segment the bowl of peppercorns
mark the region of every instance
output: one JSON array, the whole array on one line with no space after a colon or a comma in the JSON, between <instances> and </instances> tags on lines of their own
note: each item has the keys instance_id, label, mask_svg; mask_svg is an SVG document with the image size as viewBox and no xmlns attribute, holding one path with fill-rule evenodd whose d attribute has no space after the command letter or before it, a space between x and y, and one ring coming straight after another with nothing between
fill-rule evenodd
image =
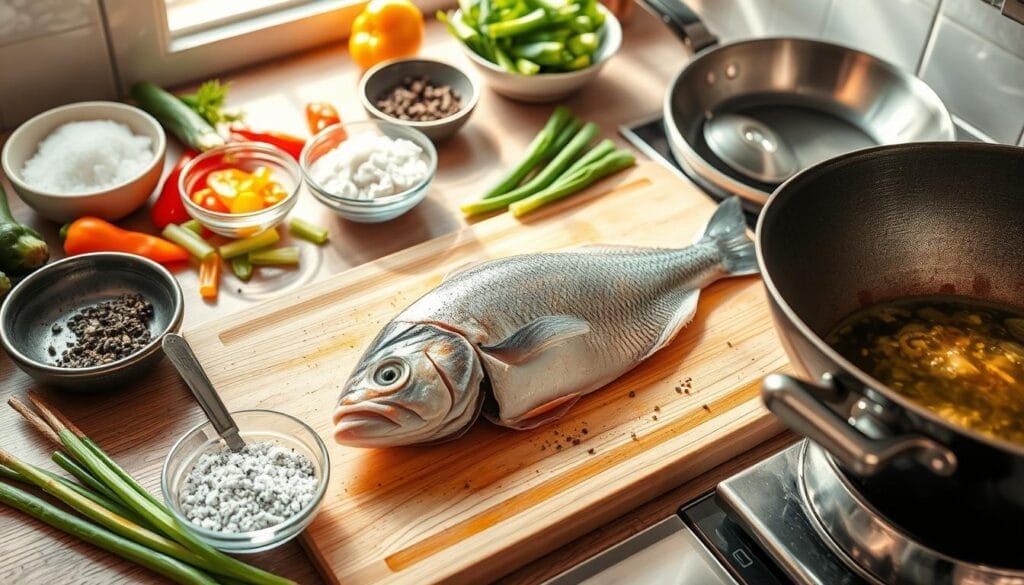
<instances>
[{"instance_id":1,"label":"bowl of peppercorns","mask_svg":"<svg viewBox=\"0 0 1024 585\"><path fill-rule=\"evenodd\" d=\"M476 83L464 72L452 65L440 61L418 58L409 58L388 61L377 65L366 72L361 80L359 93L364 107L370 116L378 119L411 127L421 131L435 143L452 136L465 124L475 107L479 98L479 91Z\"/></svg>"},{"instance_id":2,"label":"bowl of peppercorns","mask_svg":"<svg viewBox=\"0 0 1024 585\"><path fill-rule=\"evenodd\" d=\"M165 333L179 330L183 316L183 294L175 278L167 269L148 259L128 254L103 252L73 256L50 264L32 273L11 290L0 309L0 342L15 364L39 382L74 390L111 390L141 375L162 358L161 341Z\"/></svg>"}]
</instances>

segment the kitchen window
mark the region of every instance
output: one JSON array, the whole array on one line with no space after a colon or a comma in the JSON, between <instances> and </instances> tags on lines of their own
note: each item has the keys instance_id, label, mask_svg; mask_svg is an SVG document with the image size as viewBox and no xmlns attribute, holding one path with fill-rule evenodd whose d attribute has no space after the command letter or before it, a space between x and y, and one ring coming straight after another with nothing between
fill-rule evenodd
<instances>
[{"instance_id":1,"label":"kitchen window","mask_svg":"<svg viewBox=\"0 0 1024 585\"><path fill-rule=\"evenodd\" d=\"M352 22L364 3L358 0L251 0L246 2L217 0L103 0L111 53L121 91L126 91L135 80L147 79L162 85L172 85L217 75L223 72L282 55L343 39L348 35Z\"/></svg>"},{"instance_id":2,"label":"kitchen window","mask_svg":"<svg viewBox=\"0 0 1024 585\"><path fill-rule=\"evenodd\" d=\"M136 80L145 79L168 86L215 76L227 71L276 57L347 38L353 21L365 4L364 0L121 0L101 0L105 15L110 48L120 89L124 93ZM443 0L415 0L428 19L436 9L450 3Z\"/></svg>"}]
</instances>

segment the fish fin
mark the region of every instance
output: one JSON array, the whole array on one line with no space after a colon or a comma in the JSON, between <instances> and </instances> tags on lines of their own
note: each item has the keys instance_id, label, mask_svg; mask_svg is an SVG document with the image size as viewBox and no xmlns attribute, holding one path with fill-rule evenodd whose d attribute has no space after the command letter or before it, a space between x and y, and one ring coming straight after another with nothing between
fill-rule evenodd
<instances>
[{"instance_id":1,"label":"fish fin","mask_svg":"<svg viewBox=\"0 0 1024 585\"><path fill-rule=\"evenodd\" d=\"M481 347L481 351L506 364L522 364L543 351L573 338L590 332L590 325L585 321L571 315L551 315L537 318L522 327L503 340L494 345Z\"/></svg>"},{"instance_id":2,"label":"fish fin","mask_svg":"<svg viewBox=\"0 0 1024 585\"><path fill-rule=\"evenodd\" d=\"M720 204L710 219L708 223L701 241L711 241L717 244L724 257L722 263L728 274L735 276L754 274L760 271L757 263L755 243L747 236L747 227L744 214L738 197L734 196L727 199Z\"/></svg>"},{"instance_id":3,"label":"fish fin","mask_svg":"<svg viewBox=\"0 0 1024 585\"><path fill-rule=\"evenodd\" d=\"M555 399L540 405L515 418L504 420L493 420L496 424L518 430L525 430L534 428L557 419L561 417L578 402L583 394L576 392Z\"/></svg>"},{"instance_id":4,"label":"fish fin","mask_svg":"<svg viewBox=\"0 0 1024 585\"><path fill-rule=\"evenodd\" d=\"M647 354L641 359L646 359L670 343L676 336L683 329L691 322L696 313L700 292L699 288L686 292L671 319L667 324L665 328L655 343Z\"/></svg>"}]
</instances>

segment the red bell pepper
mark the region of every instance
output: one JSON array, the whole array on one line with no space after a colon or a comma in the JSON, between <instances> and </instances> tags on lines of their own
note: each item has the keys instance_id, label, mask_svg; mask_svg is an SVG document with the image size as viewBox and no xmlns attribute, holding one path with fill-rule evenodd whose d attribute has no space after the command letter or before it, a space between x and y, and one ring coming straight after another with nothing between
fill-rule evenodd
<instances>
[{"instance_id":1,"label":"red bell pepper","mask_svg":"<svg viewBox=\"0 0 1024 585\"><path fill-rule=\"evenodd\" d=\"M158 197L151 210L151 219L155 227L161 230L169 224L180 224L190 219L182 200L178 185L181 171L198 153L196 150L186 149L168 175L162 186Z\"/></svg>"},{"instance_id":2,"label":"red bell pepper","mask_svg":"<svg viewBox=\"0 0 1024 585\"><path fill-rule=\"evenodd\" d=\"M305 144L305 139L284 133L271 131L259 132L239 126L234 126L231 129L233 139L237 140L258 142L272 145L279 148L298 160L301 152Z\"/></svg>"}]
</instances>

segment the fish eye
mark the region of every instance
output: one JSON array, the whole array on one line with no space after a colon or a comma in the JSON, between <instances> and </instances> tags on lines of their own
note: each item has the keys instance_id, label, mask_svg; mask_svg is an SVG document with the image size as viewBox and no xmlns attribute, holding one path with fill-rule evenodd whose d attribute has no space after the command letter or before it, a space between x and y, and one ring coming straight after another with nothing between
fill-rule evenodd
<instances>
[{"instance_id":1,"label":"fish eye","mask_svg":"<svg viewBox=\"0 0 1024 585\"><path fill-rule=\"evenodd\" d=\"M396 386L402 384L408 376L408 369L405 363L398 359L392 358L382 361L374 370L372 378L374 383L385 388Z\"/></svg>"}]
</instances>

